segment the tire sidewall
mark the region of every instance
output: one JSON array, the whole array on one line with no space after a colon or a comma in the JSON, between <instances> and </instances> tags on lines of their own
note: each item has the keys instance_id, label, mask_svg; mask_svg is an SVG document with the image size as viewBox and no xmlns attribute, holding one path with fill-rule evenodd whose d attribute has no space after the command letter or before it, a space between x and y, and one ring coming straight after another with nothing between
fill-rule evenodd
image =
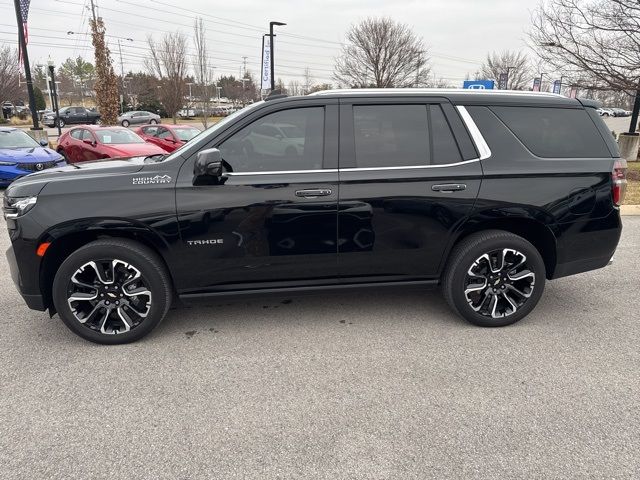
<instances>
[{"instance_id":1,"label":"tire sidewall","mask_svg":"<svg viewBox=\"0 0 640 480\"><path fill-rule=\"evenodd\" d=\"M60 317L66 326L80 337L96 343L107 344L119 344L133 342L143 337L159 324L165 315L168 308L167 297L169 293L165 291L166 286L161 274L151 263L147 261L136 251L120 245L111 245L107 247L103 245L89 245L82 248L71 255L63 262L55 275L52 292L53 302ZM128 262L140 271L145 280L152 294L151 308L147 317L142 323L128 332L114 335L106 335L90 329L79 322L72 313L67 301L67 288L71 277L81 266L90 261L100 259L118 259Z\"/></svg>"},{"instance_id":2,"label":"tire sidewall","mask_svg":"<svg viewBox=\"0 0 640 480\"><path fill-rule=\"evenodd\" d=\"M544 262L538 251L531 243L520 237L513 235L505 235L492 238L480 243L463 253L452 277L451 286L451 298L457 311L467 320L476 325L490 327L498 327L513 324L525 317L535 308L543 293L545 284L546 272ZM517 312L506 317L496 319L482 315L474 311L469 305L464 294L466 274L474 261L484 254L503 248L509 248L517 250L525 254L527 258L527 265L532 269L536 276L533 294Z\"/></svg>"}]
</instances>

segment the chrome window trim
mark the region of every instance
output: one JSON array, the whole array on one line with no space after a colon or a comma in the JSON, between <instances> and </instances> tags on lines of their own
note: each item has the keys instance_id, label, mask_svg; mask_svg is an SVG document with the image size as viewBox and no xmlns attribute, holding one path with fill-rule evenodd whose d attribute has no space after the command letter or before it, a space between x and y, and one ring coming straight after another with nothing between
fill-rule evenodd
<instances>
[{"instance_id":1,"label":"chrome window trim","mask_svg":"<svg viewBox=\"0 0 640 480\"><path fill-rule=\"evenodd\" d=\"M484 160L491 157L492 153L484 138L473 119L464 106L456 106L480 154L479 160Z\"/></svg>"}]
</instances>

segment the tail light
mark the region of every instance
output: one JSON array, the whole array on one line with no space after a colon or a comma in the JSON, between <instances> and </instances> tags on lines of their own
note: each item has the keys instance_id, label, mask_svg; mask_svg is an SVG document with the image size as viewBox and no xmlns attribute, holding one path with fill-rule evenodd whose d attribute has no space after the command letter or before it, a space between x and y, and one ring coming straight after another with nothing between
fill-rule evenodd
<instances>
[{"instance_id":1,"label":"tail light","mask_svg":"<svg viewBox=\"0 0 640 480\"><path fill-rule=\"evenodd\" d=\"M626 191L627 182L626 178L627 166L626 160L622 159L616 159L612 172L612 196L614 205L619 206L623 204Z\"/></svg>"}]
</instances>

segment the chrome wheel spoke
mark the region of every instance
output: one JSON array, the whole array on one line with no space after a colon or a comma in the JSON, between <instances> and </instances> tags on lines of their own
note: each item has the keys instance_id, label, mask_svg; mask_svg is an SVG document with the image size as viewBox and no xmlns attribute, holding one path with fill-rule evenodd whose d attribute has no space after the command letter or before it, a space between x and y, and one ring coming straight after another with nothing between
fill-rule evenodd
<instances>
[{"instance_id":1,"label":"chrome wheel spoke","mask_svg":"<svg viewBox=\"0 0 640 480\"><path fill-rule=\"evenodd\" d=\"M76 301L88 301L93 300L97 298L98 294L97 290L92 294L79 292L75 293L70 297L68 299L69 302Z\"/></svg>"},{"instance_id":2,"label":"chrome wheel spoke","mask_svg":"<svg viewBox=\"0 0 640 480\"><path fill-rule=\"evenodd\" d=\"M514 274L515 275L509 274L508 273L508 278L512 281L517 281L522 280L526 278L530 278L535 279L535 274L532 272L528 270L523 270L522 272Z\"/></svg>"},{"instance_id":3,"label":"chrome wheel spoke","mask_svg":"<svg viewBox=\"0 0 640 480\"><path fill-rule=\"evenodd\" d=\"M101 333L106 334L108 333L105 328L106 326L107 320L109 317L111 312L110 310L106 310L104 314L104 315L100 321L99 328Z\"/></svg>"},{"instance_id":4,"label":"chrome wheel spoke","mask_svg":"<svg viewBox=\"0 0 640 480\"><path fill-rule=\"evenodd\" d=\"M117 308L117 313L123 323L125 328L124 328L123 332L126 332L130 330L133 323L131 319L126 313L122 307L118 307L120 308Z\"/></svg>"}]
</instances>

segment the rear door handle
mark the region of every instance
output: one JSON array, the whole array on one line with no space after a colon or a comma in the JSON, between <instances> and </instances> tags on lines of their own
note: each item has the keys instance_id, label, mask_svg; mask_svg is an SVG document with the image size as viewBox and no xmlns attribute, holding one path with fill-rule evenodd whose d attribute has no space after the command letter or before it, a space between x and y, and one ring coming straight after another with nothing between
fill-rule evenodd
<instances>
[{"instance_id":1,"label":"rear door handle","mask_svg":"<svg viewBox=\"0 0 640 480\"><path fill-rule=\"evenodd\" d=\"M294 194L298 197L311 198L323 196L328 196L332 194L332 189L324 189L320 188L318 189L313 189L297 190Z\"/></svg>"},{"instance_id":2,"label":"rear door handle","mask_svg":"<svg viewBox=\"0 0 640 480\"><path fill-rule=\"evenodd\" d=\"M466 184L439 184L435 185L432 185L431 189L433 190L431 191L442 192L448 192L461 191L466 189Z\"/></svg>"}]
</instances>

